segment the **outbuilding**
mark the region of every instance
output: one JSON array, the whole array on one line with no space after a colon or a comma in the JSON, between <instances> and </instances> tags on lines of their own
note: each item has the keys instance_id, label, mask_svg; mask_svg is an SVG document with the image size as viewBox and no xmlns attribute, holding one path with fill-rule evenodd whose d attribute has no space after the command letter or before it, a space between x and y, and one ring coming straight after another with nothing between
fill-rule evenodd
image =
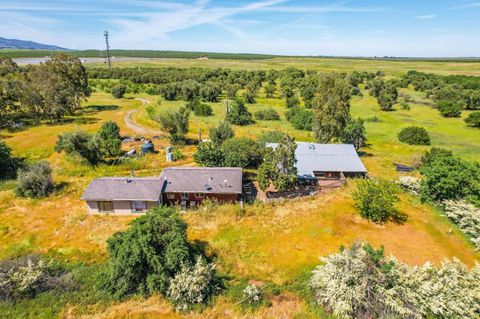
<instances>
[{"instance_id":1,"label":"outbuilding","mask_svg":"<svg viewBox=\"0 0 480 319\"><path fill-rule=\"evenodd\" d=\"M349 144L323 144L304 142L296 142L297 146L295 153L297 173L299 180L338 180L347 177L363 177L367 176L367 171L356 151L353 145ZM267 147L276 148L278 144L274 143L267 143Z\"/></svg>"}]
</instances>

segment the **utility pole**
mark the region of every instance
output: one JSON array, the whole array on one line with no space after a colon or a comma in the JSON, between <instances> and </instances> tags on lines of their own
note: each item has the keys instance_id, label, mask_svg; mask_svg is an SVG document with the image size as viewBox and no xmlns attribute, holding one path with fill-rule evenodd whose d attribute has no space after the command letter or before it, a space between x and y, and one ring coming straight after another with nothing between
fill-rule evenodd
<instances>
[{"instance_id":1,"label":"utility pole","mask_svg":"<svg viewBox=\"0 0 480 319\"><path fill-rule=\"evenodd\" d=\"M108 63L108 68L111 69L111 65L110 52L109 39L109 35L108 31L104 31L104 33L106 44L107 59Z\"/></svg>"}]
</instances>

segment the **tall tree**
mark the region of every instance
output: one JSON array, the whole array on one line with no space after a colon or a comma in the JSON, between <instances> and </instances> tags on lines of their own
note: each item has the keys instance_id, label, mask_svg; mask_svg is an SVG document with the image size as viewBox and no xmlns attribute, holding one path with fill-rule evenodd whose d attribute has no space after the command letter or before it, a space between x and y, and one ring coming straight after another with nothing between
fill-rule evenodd
<instances>
[{"instance_id":1,"label":"tall tree","mask_svg":"<svg viewBox=\"0 0 480 319\"><path fill-rule=\"evenodd\" d=\"M351 89L349 83L342 75L334 73L322 75L319 80L319 88L312 103L315 110L312 126L317 142L324 143L328 143L339 140L343 131L350 119L350 93Z\"/></svg>"},{"instance_id":2,"label":"tall tree","mask_svg":"<svg viewBox=\"0 0 480 319\"><path fill-rule=\"evenodd\" d=\"M51 120L58 120L66 115L70 115L81 106L81 102L85 100L90 94L87 74L85 69L78 58L70 57L63 54L55 55L51 60L37 66L30 66L27 75L27 80L32 90L38 93L35 99L27 99L26 101L41 104L41 112L43 116ZM30 107L36 107L31 104Z\"/></svg>"},{"instance_id":3,"label":"tall tree","mask_svg":"<svg viewBox=\"0 0 480 319\"><path fill-rule=\"evenodd\" d=\"M210 128L209 133L210 140L216 145L219 146L226 140L231 138L234 137L234 132L230 123L226 121L222 121L217 127L214 127Z\"/></svg>"},{"instance_id":4,"label":"tall tree","mask_svg":"<svg viewBox=\"0 0 480 319\"><path fill-rule=\"evenodd\" d=\"M168 111L167 113L157 116L155 119L160 125L163 130L167 131L170 135L170 139L173 143L184 142L186 138L186 134L188 133L189 125L189 118L190 112L186 107L182 107L177 111Z\"/></svg>"},{"instance_id":5,"label":"tall tree","mask_svg":"<svg viewBox=\"0 0 480 319\"><path fill-rule=\"evenodd\" d=\"M100 129L99 134L104 146L105 152L111 156L115 156L120 154L121 150L121 142L120 129L117 123L110 121L106 121Z\"/></svg>"},{"instance_id":6,"label":"tall tree","mask_svg":"<svg viewBox=\"0 0 480 319\"><path fill-rule=\"evenodd\" d=\"M364 121L360 118L356 119L351 119L345 128L342 133L341 139L342 143L353 144L356 150L358 150L362 147L366 145L367 138L366 137L366 131L364 125Z\"/></svg>"},{"instance_id":7,"label":"tall tree","mask_svg":"<svg viewBox=\"0 0 480 319\"><path fill-rule=\"evenodd\" d=\"M285 135L282 140L273 151L267 152L264 161L259 168L258 175L258 179L260 188L265 191L269 186L271 182L278 191L282 192L290 190L295 184L297 180L297 173L295 153L297 146L293 138L287 135Z\"/></svg>"},{"instance_id":8,"label":"tall tree","mask_svg":"<svg viewBox=\"0 0 480 319\"><path fill-rule=\"evenodd\" d=\"M377 100L380 107L382 111L388 111L392 109L394 104L397 102L398 96L398 91L396 87L393 83L389 82L386 82L384 86L381 89L378 96L377 95Z\"/></svg>"}]
</instances>

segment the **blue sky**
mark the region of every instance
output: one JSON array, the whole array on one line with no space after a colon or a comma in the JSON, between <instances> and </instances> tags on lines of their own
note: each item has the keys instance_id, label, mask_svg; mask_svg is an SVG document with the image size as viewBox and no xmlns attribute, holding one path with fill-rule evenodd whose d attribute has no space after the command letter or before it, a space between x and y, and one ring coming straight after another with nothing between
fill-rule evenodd
<instances>
[{"instance_id":1,"label":"blue sky","mask_svg":"<svg viewBox=\"0 0 480 319\"><path fill-rule=\"evenodd\" d=\"M0 0L0 37L25 39L77 49L104 48L103 30L110 30L111 48L126 49L192 50L223 52L245 52L299 55L391 56L480 56L480 0L421 0L387 1L365 0L361 1L303 0L239 0L231 1L199 0L195 1L111 0L81 0L48 1Z\"/></svg>"}]
</instances>

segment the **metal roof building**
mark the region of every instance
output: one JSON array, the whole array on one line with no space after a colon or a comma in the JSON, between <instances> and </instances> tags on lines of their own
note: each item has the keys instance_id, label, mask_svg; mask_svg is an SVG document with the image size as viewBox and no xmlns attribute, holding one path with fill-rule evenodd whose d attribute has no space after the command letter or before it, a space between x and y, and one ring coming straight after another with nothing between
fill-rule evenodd
<instances>
[{"instance_id":1,"label":"metal roof building","mask_svg":"<svg viewBox=\"0 0 480 319\"><path fill-rule=\"evenodd\" d=\"M315 172L333 172L366 174L367 171L359 157L353 145L349 144L321 144L305 142L296 142L297 146L295 153L296 160L297 174L300 178L315 178ZM267 143L266 147L276 148L278 144L276 143Z\"/></svg>"}]
</instances>

